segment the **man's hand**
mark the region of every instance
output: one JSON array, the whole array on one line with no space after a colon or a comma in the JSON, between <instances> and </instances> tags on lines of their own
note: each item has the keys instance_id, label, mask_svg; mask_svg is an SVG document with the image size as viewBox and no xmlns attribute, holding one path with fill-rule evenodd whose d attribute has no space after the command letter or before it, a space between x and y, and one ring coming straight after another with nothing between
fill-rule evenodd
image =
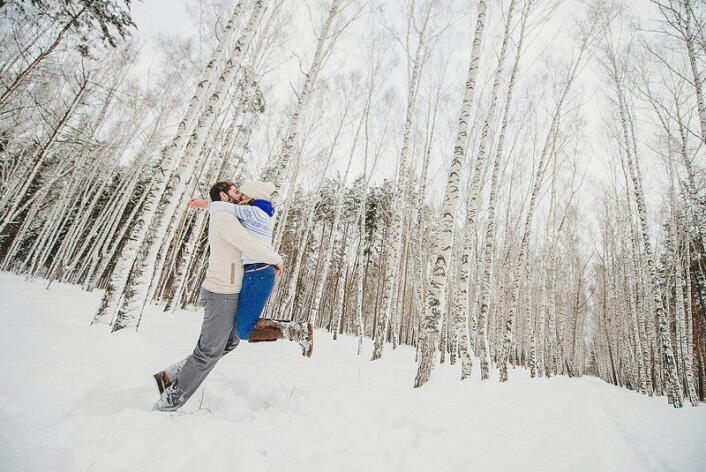
<instances>
[{"instance_id":1,"label":"man's hand","mask_svg":"<svg viewBox=\"0 0 706 472\"><path fill-rule=\"evenodd\" d=\"M189 206L190 208L194 208L207 209L209 205L208 201L203 199L197 198L191 198L189 201Z\"/></svg>"},{"instance_id":2,"label":"man's hand","mask_svg":"<svg viewBox=\"0 0 706 472\"><path fill-rule=\"evenodd\" d=\"M275 266L275 277L278 278L282 275L283 271L283 268L280 266Z\"/></svg>"}]
</instances>

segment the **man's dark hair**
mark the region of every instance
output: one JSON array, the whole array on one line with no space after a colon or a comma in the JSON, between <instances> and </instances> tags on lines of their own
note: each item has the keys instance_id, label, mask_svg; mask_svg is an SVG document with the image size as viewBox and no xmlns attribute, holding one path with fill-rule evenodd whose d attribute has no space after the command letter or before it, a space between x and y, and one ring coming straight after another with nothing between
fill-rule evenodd
<instances>
[{"instance_id":1,"label":"man's dark hair","mask_svg":"<svg viewBox=\"0 0 706 472\"><path fill-rule=\"evenodd\" d=\"M220 192L223 192L227 194L231 187L235 186L234 182L227 181L220 181L222 182L217 182L210 188L209 193L211 201L220 201Z\"/></svg>"}]
</instances>

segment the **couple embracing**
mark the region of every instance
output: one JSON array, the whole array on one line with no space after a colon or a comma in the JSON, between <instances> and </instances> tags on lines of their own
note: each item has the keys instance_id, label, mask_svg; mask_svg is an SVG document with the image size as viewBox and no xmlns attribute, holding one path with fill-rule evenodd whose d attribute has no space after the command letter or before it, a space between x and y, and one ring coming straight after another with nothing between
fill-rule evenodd
<instances>
[{"instance_id":1,"label":"couple embracing","mask_svg":"<svg viewBox=\"0 0 706 472\"><path fill-rule=\"evenodd\" d=\"M282 257L271 248L274 208L270 200L275 187L272 183L251 181L238 188L233 182L216 182L209 191L211 202L195 198L189 201L190 208L207 209L210 213L208 238L210 250L207 272L200 292L201 302L205 311L199 339L193 353L154 375L161 394L154 408L161 411L175 411L189 399L222 356L232 351L242 339L252 342L271 341L284 338L299 343L304 356L311 357L313 342L312 323L259 319L277 278L282 272Z\"/></svg>"}]
</instances>

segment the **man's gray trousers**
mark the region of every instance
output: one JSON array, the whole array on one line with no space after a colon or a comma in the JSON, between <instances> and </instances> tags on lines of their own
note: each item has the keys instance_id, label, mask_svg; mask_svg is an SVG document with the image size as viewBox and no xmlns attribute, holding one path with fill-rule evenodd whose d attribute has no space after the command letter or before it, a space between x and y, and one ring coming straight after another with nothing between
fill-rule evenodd
<instances>
[{"instance_id":1,"label":"man's gray trousers","mask_svg":"<svg viewBox=\"0 0 706 472\"><path fill-rule=\"evenodd\" d=\"M204 307L204 317L198 342L192 354L183 360L172 365L165 369L172 381L172 385L163 392L162 399L167 399L169 404L168 410L175 410L182 406L194 393L222 356L233 350L240 342L235 327L239 294L218 294L201 288L201 302Z\"/></svg>"}]
</instances>

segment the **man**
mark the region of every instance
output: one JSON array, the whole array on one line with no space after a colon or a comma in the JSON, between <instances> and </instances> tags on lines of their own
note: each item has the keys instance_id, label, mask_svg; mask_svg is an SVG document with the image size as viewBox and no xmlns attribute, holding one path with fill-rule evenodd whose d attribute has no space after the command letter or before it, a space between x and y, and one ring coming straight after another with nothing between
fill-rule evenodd
<instances>
[{"instance_id":1,"label":"man","mask_svg":"<svg viewBox=\"0 0 706 472\"><path fill-rule=\"evenodd\" d=\"M161 395L154 408L161 411L174 411L182 406L193 394L221 357L234 349L240 342L235 327L235 320L243 275L242 254L265 263L275 265L281 272L282 258L269 247L261 242L252 234L245 230L237 218L229 212L219 211L210 215L208 240L210 252L206 276L201 288L201 301L204 307L204 318L198 342L192 354L155 375ZM233 182L218 182L212 186L209 193L212 201L239 202L241 196ZM263 333L272 340L287 337L306 335L301 329L286 330L282 329L277 333Z\"/></svg>"}]
</instances>

